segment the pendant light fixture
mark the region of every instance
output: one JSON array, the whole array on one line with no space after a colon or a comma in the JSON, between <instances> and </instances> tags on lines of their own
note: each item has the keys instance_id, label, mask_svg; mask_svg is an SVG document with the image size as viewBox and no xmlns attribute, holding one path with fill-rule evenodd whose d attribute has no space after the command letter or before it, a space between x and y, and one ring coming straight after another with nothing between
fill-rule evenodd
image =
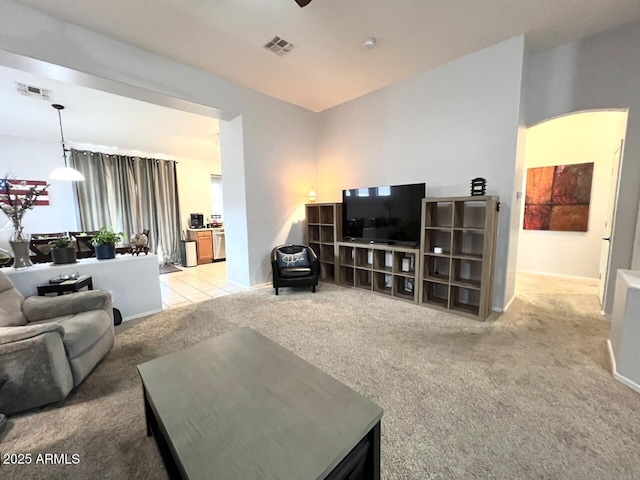
<instances>
[{"instance_id":1,"label":"pendant light fixture","mask_svg":"<svg viewBox=\"0 0 640 480\"><path fill-rule=\"evenodd\" d=\"M66 147L63 130L61 116L61 112L65 107L59 104L52 104L52 107L58 111L60 129L61 137L61 143L63 151L64 167L57 168L50 173L50 178L55 180L78 181L83 181L86 179L81 172L68 166L67 159L67 152L69 151Z\"/></svg>"}]
</instances>

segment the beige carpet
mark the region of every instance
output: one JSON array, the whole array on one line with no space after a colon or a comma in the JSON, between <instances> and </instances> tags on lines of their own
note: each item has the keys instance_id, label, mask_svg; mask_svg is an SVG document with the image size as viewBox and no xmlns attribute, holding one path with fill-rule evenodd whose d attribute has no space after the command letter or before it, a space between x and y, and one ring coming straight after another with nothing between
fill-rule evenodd
<instances>
[{"instance_id":1,"label":"beige carpet","mask_svg":"<svg viewBox=\"0 0 640 480\"><path fill-rule=\"evenodd\" d=\"M140 386L135 365L244 325L251 326L384 407L385 412L382 423L382 470L384 479L476 478L525 479L637 479L640 471L640 396L611 378L605 343L609 325L600 315L596 297L579 290L560 293L552 287L542 293L529 285L504 316L485 324L350 289L322 284L318 292L283 289L277 298L270 289L234 294L129 323L117 328L116 347L64 404L13 418L0 446L2 453L16 452L80 454L80 465L66 467L33 465L17 468L0 467L1 478L103 478L107 479L164 478L164 472L153 440L146 437Z\"/></svg>"}]
</instances>

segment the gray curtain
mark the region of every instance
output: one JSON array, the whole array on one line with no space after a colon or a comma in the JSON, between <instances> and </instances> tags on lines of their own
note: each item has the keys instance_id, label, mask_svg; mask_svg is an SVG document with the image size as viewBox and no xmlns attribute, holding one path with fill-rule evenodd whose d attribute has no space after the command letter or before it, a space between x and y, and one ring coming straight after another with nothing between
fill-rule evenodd
<instances>
[{"instance_id":1,"label":"gray curtain","mask_svg":"<svg viewBox=\"0 0 640 480\"><path fill-rule=\"evenodd\" d=\"M180 232L179 207L176 172L176 162L170 161L120 155L111 155L95 152L71 150L71 165L85 175L86 181L75 183L80 215L82 230L96 230L103 226L113 226L114 230L123 232L128 236L150 229L149 244L152 251L157 254L162 264L178 263L180 259Z\"/></svg>"}]
</instances>

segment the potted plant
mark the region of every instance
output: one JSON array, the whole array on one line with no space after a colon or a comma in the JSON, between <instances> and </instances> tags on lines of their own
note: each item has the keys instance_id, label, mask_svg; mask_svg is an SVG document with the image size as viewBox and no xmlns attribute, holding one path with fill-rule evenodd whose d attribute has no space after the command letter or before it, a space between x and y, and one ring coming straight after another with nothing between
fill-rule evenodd
<instances>
[{"instance_id":1,"label":"potted plant","mask_svg":"<svg viewBox=\"0 0 640 480\"><path fill-rule=\"evenodd\" d=\"M71 245L71 241L69 237L61 237L50 241L52 260L54 264L65 264L76 263L76 251L75 247Z\"/></svg>"},{"instance_id":2,"label":"potted plant","mask_svg":"<svg viewBox=\"0 0 640 480\"><path fill-rule=\"evenodd\" d=\"M93 236L92 241L97 259L102 260L115 258L116 251L115 250L115 245L121 241L124 235L122 232L114 232L112 228L108 229L103 227Z\"/></svg>"}]
</instances>

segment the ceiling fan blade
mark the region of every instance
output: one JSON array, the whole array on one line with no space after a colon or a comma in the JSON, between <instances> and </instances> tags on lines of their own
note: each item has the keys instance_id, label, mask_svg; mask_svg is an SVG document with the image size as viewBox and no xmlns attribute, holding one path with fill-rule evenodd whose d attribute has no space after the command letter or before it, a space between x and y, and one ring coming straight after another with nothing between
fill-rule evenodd
<instances>
[{"instance_id":1,"label":"ceiling fan blade","mask_svg":"<svg viewBox=\"0 0 640 480\"><path fill-rule=\"evenodd\" d=\"M295 0L297 4L301 7L304 7L308 5L311 1L312 0Z\"/></svg>"}]
</instances>

